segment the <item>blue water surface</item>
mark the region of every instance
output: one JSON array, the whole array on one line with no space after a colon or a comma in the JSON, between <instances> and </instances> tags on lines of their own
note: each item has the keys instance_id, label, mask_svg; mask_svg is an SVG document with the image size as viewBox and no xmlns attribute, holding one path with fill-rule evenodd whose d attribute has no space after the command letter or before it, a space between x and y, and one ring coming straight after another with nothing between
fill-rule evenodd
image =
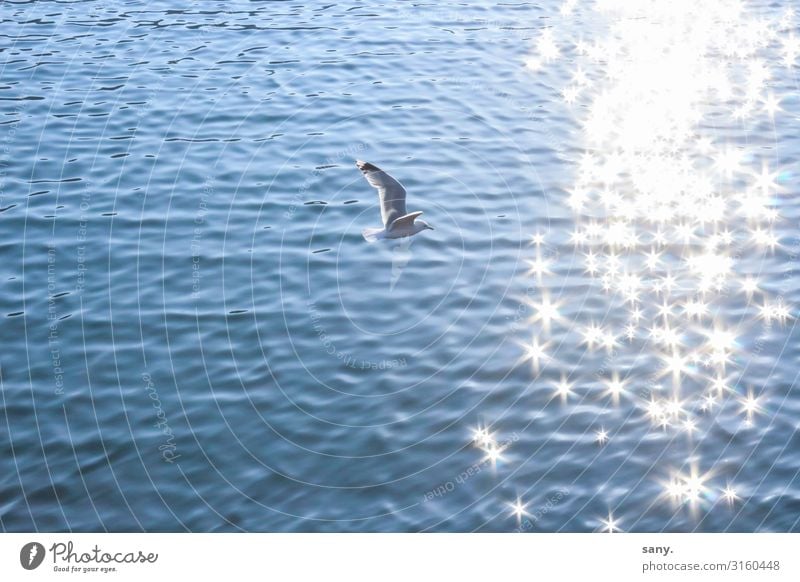
<instances>
[{"instance_id":1,"label":"blue water surface","mask_svg":"<svg viewBox=\"0 0 800 582\"><path fill-rule=\"evenodd\" d=\"M795 388L800 352L794 320L738 338L749 350L737 363L741 385L764 389L763 410L750 430L740 430L737 407L706 420L693 435L658 430L630 400L616 406L592 395L599 378L590 371L569 406L553 398L553 385L565 371L602 369L606 352L588 353L578 336L553 329L546 365L537 372L523 354L533 331L526 299L546 289L564 300L560 314L569 321L599 321L616 317L599 284L586 275L570 239L574 214L565 202L583 149L578 121L560 96L572 69L554 66L533 75L524 62L541 31L558 20L560 2L217 2L5 2L0 5L0 139L3 145L0 202L0 382L0 528L15 531L596 531L611 512L625 531L787 531L800 529L800 396ZM376 195L354 166L354 159L365 159L397 175L409 191L408 210L422 210L434 229L399 243L367 245L360 230L380 225ZM776 230L782 242L762 269L762 284L800 306L800 275L792 268L800 208L788 184ZM715 483L696 507L676 506L662 495L670 471L696 463ZM782 166L797 171L797 100L788 98L786 127L763 135L767 148L779 147ZM504 448L500 459L486 460L471 431L488 425ZM646 356L631 365L634 384L659 362ZM548 275L539 280L528 272L537 252L550 262ZM718 489L733 480L738 490L735 504L719 500ZM513 517L508 505L520 498L528 505L524 522ZM789 92L796 87L793 69L772 81ZM597 25L581 17L572 23L576 37ZM614 434L605 446L595 440L601 426ZM750 8L768 14L776 8L761 1ZM530 245L537 231L546 243Z\"/></svg>"}]
</instances>

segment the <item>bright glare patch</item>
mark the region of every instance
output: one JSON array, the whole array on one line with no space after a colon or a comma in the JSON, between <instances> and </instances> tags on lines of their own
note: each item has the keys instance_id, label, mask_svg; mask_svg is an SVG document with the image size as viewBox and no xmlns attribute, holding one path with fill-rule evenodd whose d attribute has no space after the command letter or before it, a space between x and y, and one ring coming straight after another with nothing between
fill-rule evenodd
<instances>
[{"instance_id":1,"label":"bright glare patch","mask_svg":"<svg viewBox=\"0 0 800 582\"><path fill-rule=\"evenodd\" d=\"M562 374L560 382L556 383L555 390L556 390L555 395L560 397L562 402L566 403L568 399L572 394L572 383L569 382L564 374Z\"/></svg>"},{"instance_id":2,"label":"bright glare patch","mask_svg":"<svg viewBox=\"0 0 800 582\"><path fill-rule=\"evenodd\" d=\"M748 427L763 408L751 391L743 397L737 372L747 355L740 344L754 325L786 324L795 317L792 306L770 295L750 260L769 256L786 243L775 234L779 199L786 191L788 170L777 166L775 153L747 138L758 124L777 122L790 99L771 84L773 67L795 67L800 59L800 45L794 11L786 10L777 19L751 15L744 0L596 0L591 3L566 0L553 27L543 30L535 40L529 67L534 75L544 67L566 66L569 81L557 90L564 109L575 115L584 150L574 161L574 182L564 185L563 204L574 213L574 226L569 235L578 267L606 293L613 310L623 310L624 317L607 317L600 321L566 321L566 301L543 294L534 307L534 322L547 339L551 326L579 333L577 340L588 351L606 353L607 370L602 394L615 406L625 393L645 412L655 430L703 435L702 422L725 406L738 404ZM687 474L676 472L664 486L667 498L693 507L720 491L730 505L738 498L734 488L709 487L710 472L702 475L693 470ZM664 364L656 374L672 380L669 394L614 361L620 346L628 346ZM595 38L573 38L560 32L558 19L608 20L610 31ZM533 239L537 251L529 272L539 283L557 267L538 254L544 239L538 234ZM525 351L537 372L547 346L537 335ZM553 395L566 403L573 387L563 376ZM611 514L602 524L605 532L619 529ZM610 434L604 429L595 432L596 443L606 444Z\"/></svg>"},{"instance_id":3,"label":"bright glare patch","mask_svg":"<svg viewBox=\"0 0 800 582\"><path fill-rule=\"evenodd\" d=\"M512 515L517 518L518 522L522 517L527 515L526 509L526 504L523 504L519 498L513 503L508 503L512 510Z\"/></svg>"},{"instance_id":4,"label":"bright glare patch","mask_svg":"<svg viewBox=\"0 0 800 582\"><path fill-rule=\"evenodd\" d=\"M722 492L723 497L729 505L733 505L739 498L735 489L728 485Z\"/></svg>"},{"instance_id":5,"label":"bright glare patch","mask_svg":"<svg viewBox=\"0 0 800 582\"><path fill-rule=\"evenodd\" d=\"M601 428L600 430L596 431L595 435L595 439L598 444L603 444L607 443L609 439L609 435L606 430Z\"/></svg>"},{"instance_id":6,"label":"bright glare patch","mask_svg":"<svg viewBox=\"0 0 800 582\"><path fill-rule=\"evenodd\" d=\"M711 476L710 472L704 474L700 474L695 466L692 466L689 473L673 472L669 480L664 483L664 495L668 498L675 504L680 505L684 504L689 505L692 509L696 509L698 505L709 493L709 489L707 483Z\"/></svg>"},{"instance_id":7,"label":"bright glare patch","mask_svg":"<svg viewBox=\"0 0 800 582\"><path fill-rule=\"evenodd\" d=\"M524 360L531 360L534 371L538 373L541 361L547 358L546 347L547 349L547 344L540 344L538 337L534 337L531 343L523 346L525 350Z\"/></svg>"},{"instance_id":8,"label":"bright glare patch","mask_svg":"<svg viewBox=\"0 0 800 582\"><path fill-rule=\"evenodd\" d=\"M609 512L607 519L601 519L600 522L602 524L601 531L608 533L613 533L622 531L620 527L620 521L614 518L611 512Z\"/></svg>"}]
</instances>

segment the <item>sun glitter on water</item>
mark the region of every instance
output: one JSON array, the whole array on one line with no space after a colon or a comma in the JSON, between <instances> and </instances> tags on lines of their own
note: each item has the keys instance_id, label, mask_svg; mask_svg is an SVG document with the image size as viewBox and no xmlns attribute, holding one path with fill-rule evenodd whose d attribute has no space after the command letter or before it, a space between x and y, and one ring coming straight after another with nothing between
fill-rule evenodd
<instances>
[{"instance_id":1,"label":"sun glitter on water","mask_svg":"<svg viewBox=\"0 0 800 582\"><path fill-rule=\"evenodd\" d=\"M777 43L781 48L782 66L794 66L800 53L800 44L790 32L795 13L789 9L776 22L748 17L742 1L722 0L701 3L658 0L635 2L600 0L593 7L611 21L611 34L602 39L559 39L572 50L561 49L552 28L543 32L537 47L536 68L571 53L576 59L573 82L562 90L565 104L572 105L583 129L584 151L567 202L576 214L572 242L583 255L586 273L628 306L628 322L619 330L590 323L583 326L584 341L590 350L613 346L622 341L644 340L663 359L665 376L672 378L673 396L647 405L655 424L682 427L688 413L673 400L682 397L684 375L706 381L707 396L714 400L731 389L726 379L739 334L756 320L785 324L792 317L790 306L760 290L757 273L740 274L735 257L774 251L780 243L771 227L778 218L777 200L781 193L780 172L757 146L743 146L736 136L747 134L749 126L780 113L781 98L769 90L770 68L765 56ZM749 307L750 320L727 322L718 300L738 292ZM554 311L549 299L532 306L544 322L551 322ZM620 396L622 380L615 379L607 386L612 396ZM578 3L569 1L560 12L571 16ZM532 346L542 345L542 340L535 336Z\"/></svg>"},{"instance_id":2,"label":"sun glitter on water","mask_svg":"<svg viewBox=\"0 0 800 582\"><path fill-rule=\"evenodd\" d=\"M571 67L571 80L561 91L562 106L572 112L579 126L582 151L564 201L575 217L570 239L587 275L605 293L609 310L624 309L623 322L585 321L582 316L568 322L559 311L560 301L544 292L530 303L535 334L523 350L536 376L560 366L548 348L551 328L560 324L579 331L587 352L629 350L631 355L646 354L662 363L645 378L635 376L630 367L608 370L601 395L611 407L632 403L650 420L653 430L693 435L712 413L726 407L740 415L742 430L752 427L763 410L760 395L738 382L737 361L741 355L738 340L758 326L786 325L793 317L793 306L765 291L752 265L782 246L772 227L780 218L778 207L789 175L780 165L776 150L749 143L765 124L772 130L785 98L770 87L774 67L795 67L800 59L800 40L794 37L795 13L790 8L774 19L752 16L742 0L640 0L597 0L590 4L567 0L559 12L565 22L579 15L609 24L597 38L568 36L557 24L541 31L526 65L534 76L550 67ZM730 506L742 499L731 482L712 487L713 467L701 474L695 467L674 469L664 484L664 497L679 506ZM580 369L551 387L555 401L569 407L574 385L582 381ZM539 250L545 238L537 232L531 274L539 282L553 274L542 265ZM598 442L606 442L613 431L594 428ZM606 532L617 527L609 515Z\"/></svg>"}]
</instances>

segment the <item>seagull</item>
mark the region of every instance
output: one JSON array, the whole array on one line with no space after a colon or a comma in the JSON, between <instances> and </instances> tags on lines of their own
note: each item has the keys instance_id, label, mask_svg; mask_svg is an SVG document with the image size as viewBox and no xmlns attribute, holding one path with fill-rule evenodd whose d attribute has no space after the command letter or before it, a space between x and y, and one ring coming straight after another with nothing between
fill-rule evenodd
<instances>
[{"instance_id":1,"label":"seagull","mask_svg":"<svg viewBox=\"0 0 800 582\"><path fill-rule=\"evenodd\" d=\"M362 172L370 185L378 190L381 207L381 217L385 228L367 228L362 231L364 238L370 243L380 239L394 239L412 236L426 229L434 230L432 226L422 220L415 220L424 212L418 211L407 214L405 201L406 197L406 190L397 180L373 164L359 160L355 164Z\"/></svg>"}]
</instances>

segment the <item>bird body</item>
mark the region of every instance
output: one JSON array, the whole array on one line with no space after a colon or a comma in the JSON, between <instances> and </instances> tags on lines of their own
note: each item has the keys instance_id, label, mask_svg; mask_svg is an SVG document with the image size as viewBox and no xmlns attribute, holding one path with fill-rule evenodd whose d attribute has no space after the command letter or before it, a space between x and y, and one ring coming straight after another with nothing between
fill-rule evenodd
<instances>
[{"instance_id":1,"label":"bird body","mask_svg":"<svg viewBox=\"0 0 800 582\"><path fill-rule=\"evenodd\" d=\"M384 228L368 228L361 231L364 237L369 243L381 239L394 239L412 236L424 230L433 228L423 220L415 220L423 213L419 211L406 213L406 190L396 179L372 164L358 160L355 165L361 170L369 184L378 190L381 208L381 216Z\"/></svg>"}]
</instances>

